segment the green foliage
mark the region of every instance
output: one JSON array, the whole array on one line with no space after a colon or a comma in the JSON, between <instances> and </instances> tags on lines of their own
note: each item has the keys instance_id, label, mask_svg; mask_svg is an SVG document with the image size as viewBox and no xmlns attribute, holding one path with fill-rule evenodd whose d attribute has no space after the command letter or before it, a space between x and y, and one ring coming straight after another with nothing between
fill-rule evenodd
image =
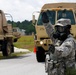
<instances>
[{"instance_id":1,"label":"green foliage","mask_svg":"<svg viewBox=\"0 0 76 75\"><path fill-rule=\"evenodd\" d=\"M68 68L66 72L66 75L76 75L76 69L70 69Z\"/></svg>"},{"instance_id":2,"label":"green foliage","mask_svg":"<svg viewBox=\"0 0 76 75\"><path fill-rule=\"evenodd\" d=\"M33 31L35 34L35 28L32 24L32 21L24 20L26 21L19 22L21 21L15 22L13 21L13 27L19 27L20 29L24 29L26 34L32 34ZM8 21L8 23L12 23L11 21Z\"/></svg>"}]
</instances>

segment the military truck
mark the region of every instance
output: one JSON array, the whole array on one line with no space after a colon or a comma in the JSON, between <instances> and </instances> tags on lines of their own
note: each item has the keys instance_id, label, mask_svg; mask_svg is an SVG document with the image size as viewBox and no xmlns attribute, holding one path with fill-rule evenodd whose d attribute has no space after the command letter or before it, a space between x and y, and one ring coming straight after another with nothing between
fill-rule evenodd
<instances>
[{"instance_id":1,"label":"military truck","mask_svg":"<svg viewBox=\"0 0 76 75\"><path fill-rule=\"evenodd\" d=\"M36 33L34 37L35 37L35 41L34 39L35 42L36 56L38 62L46 61L45 60L45 52L49 51L48 50L48 45L51 44L52 44L52 40L50 40L49 36L47 34L42 22L42 14L45 10L47 12L48 9L50 12L49 14L47 13L48 16L53 26L54 26L57 20L61 18L67 18L71 20L72 28L71 27L71 32L75 38L76 36L76 3L52 3L50 4L45 4L42 8L40 12L39 17L36 23L35 19L35 15L33 13L33 24L35 24Z\"/></svg>"},{"instance_id":2,"label":"military truck","mask_svg":"<svg viewBox=\"0 0 76 75\"><path fill-rule=\"evenodd\" d=\"M14 42L18 42L17 41L21 36L21 32L19 28L17 27L13 27L13 33L14 37L12 38L14 38Z\"/></svg>"},{"instance_id":3,"label":"military truck","mask_svg":"<svg viewBox=\"0 0 76 75\"><path fill-rule=\"evenodd\" d=\"M14 52L14 47L13 43L17 38L18 40L17 36L14 36L14 35L12 27L12 24L8 24L8 23L6 19L5 13L1 10L0 11L0 51L2 51L3 56L8 56L12 53ZM16 39L15 39L12 37L16 37Z\"/></svg>"}]
</instances>

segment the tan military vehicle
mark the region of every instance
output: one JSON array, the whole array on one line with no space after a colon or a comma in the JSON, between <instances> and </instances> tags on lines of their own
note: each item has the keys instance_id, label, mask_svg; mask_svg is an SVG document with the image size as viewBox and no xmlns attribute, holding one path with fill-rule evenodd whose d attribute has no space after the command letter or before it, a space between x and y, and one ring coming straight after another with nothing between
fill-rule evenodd
<instances>
[{"instance_id":1,"label":"tan military vehicle","mask_svg":"<svg viewBox=\"0 0 76 75\"><path fill-rule=\"evenodd\" d=\"M48 9L49 11L51 12L47 13L52 24L55 25L56 21L61 18L66 18L70 19L72 23L71 22L72 26L71 32L74 36L75 38L76 36L76 3L53 3L51 4L45 4L42 8L40 12L40 13L39 17L35 26L36 31L35 38L35 46L37 51L36 52L37 61L40 62L44 61L45 59L45 51L46 53L48 49L48 45L52 43L52 42L49 38L43 25L42 20L42 12L46 11L46 13ZM33 15L33 23L35 23L35 15Z\"/></svg>"},{"instance_id":2,"label":"tan military vehicle","mask_svg":"<svg viewBox=\"0 0 76 75\"><path fill-rule=\"evenodd\" d=\"M17 41L21 36L21 32L19 28L17 27L13 27L13 33L14 37L12 38L14 38L14 42L18 42Z\"/></svg>"},{"instance_id":3,"label":"tan military vehicle","mask_svg":"<svg viewBox=\"0 0 76 75\"><path fill-rule=\"evenodd\" d=\"M8 24L7 19L6 21L6 17L3 11L1 9L0 11L0 51L2 51L3 56L9 56L13 51L14 53L14 48L13 44L14 40L13 37L14 37L13 33L12 24ZM17 37L16 35L16 39L19 39Z\"/></svg>"}]
</instances>

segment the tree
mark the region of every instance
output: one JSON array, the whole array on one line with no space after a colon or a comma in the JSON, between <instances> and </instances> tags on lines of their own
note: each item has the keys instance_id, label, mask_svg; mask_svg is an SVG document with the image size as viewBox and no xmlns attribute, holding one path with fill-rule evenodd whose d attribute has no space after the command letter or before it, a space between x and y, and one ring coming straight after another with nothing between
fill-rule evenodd
<instances>
[{"instance_id":1,"label":"tree","mask_svg":"<svg viewBox=\"0 0 76 75\"><path fill-rule=\"evenodd\" d=\"M32 34L33 31L35 34L35 28L32 24L32 21L25 20L21 22L20 21L16 22L13 21L13 23L10 21L8 21L8 23L12 23L13 25L13 27L19 27L21 29L27 30L26 31L27 36L28 34Z\"/></svg>"}]
</instances>

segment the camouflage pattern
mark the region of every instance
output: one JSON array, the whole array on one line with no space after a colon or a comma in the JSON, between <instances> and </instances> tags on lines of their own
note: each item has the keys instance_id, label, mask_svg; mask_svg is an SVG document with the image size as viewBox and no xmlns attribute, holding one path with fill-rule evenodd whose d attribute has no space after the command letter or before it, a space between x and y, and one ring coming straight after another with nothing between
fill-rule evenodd
<instances>
[{"instance_id":1,"label":"camouflage pattern","mask_svg":"<svg viewBox=\"0 0 76 75\"><path fill-rule=\"evenodd\" d=\"M50 21L49 23L45 23L43 24L45 27L47 33L51 40L52 40L53 44L55 43L56 39L53 38L54 28L51 23Z\"/></svg>"},{"instance_id":2,"label":"camouflage pattern","mask_svg":"<svg viewBox=\"0 0 76 75\"><path fill-rule=\"evenodd\" d=\"M63 57L66 58L66 64L68 67L73 65L69 65L71 64L75 65L74 64L73 62L75 61L75 51L76 47L75 46L75 40L74 39L70 34L67 39L60 45L56 46L58 45L55 46L56 51L55 49L55 54L57 57L56 58L58 59ZM57 44L57 43L56 42L56 44Z\"/></svg>"},{"instance_id":3,"label":"camouflage pattern","mask_svg":"<svg viewBox=\"0 0 76 75\"><path fill-rule=\"evenodd\" d=\"M59 19L55 25L63 26L70 25L71 25L71 20L69 19L65 19L61 18L63 19Z\"/></svg>"},{"instance_id":4,"label":"camouflage pattern","mask_svg":"<svg viewBox=\"0 0 76 75\"><path fill-rule=\"evenodd\" d=\"M55 46L55 53L52 55L55 57L52 57L56 59L54 60L59 60L63 58L65 58L65 61L66 67L73 68L75 68L75 53L76 45L75 40L71 34L69 34L65 41L61 41L57 39L55 39L53 38L54 28L50 22L48 23L44 23L45 28L48 35L49 35L50 39L52 39L53 43ZM59 22L60 25L70 25L71 23L69 19L62 19L57 21L57 26ZM49 75L53 74L51 75L54 75L55 72L55 75L59 75L57 74L56 74L58 70L55 68L51 70L51 74ZM60 65L60 70L64 71L63 70L62 65L61 67ZM59 63L62 64L62 63L63 62ZM64 74L59 74L62 75ZM64 61L64 60L63 59L63 61Z\"/></svg>"}]
</instances>

